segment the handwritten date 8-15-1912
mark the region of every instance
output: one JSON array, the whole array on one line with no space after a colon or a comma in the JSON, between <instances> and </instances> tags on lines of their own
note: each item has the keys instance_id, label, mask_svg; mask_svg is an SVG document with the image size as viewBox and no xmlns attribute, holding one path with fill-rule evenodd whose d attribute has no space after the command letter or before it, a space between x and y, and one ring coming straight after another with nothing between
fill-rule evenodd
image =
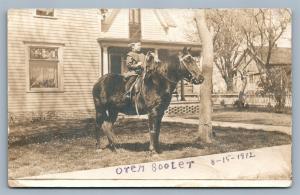
<instances>
[{"instance_id":1,"label":"handwritten date 8-15-1912","mask_svg":"<svg viewBox=\"0 0 300 195\"><path fill-rule=\"evenodd\" d=\"M241 160L245 160L253 158L255 158L255 154L252 152L240 152L242 153L232 154L227 154L218 158L213 159L212 158L210 162L212 166L213 165L228 163L234 161Z\"/></svg>"}]
</instances>

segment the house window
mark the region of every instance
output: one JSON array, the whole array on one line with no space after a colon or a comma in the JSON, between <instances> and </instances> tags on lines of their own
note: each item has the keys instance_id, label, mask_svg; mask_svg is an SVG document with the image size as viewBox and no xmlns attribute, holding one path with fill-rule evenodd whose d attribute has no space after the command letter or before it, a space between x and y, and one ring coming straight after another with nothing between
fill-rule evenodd
<instances>
[{"instance_id":1,"label":"house window","mask_svg":"<svg viewBox=\"0 0 300 195\"><path fill-rule=\"evenodd\" d=\"M254 83L254 75L249 75L249 83Z\"/></svg>"},{"instance_id":2,"label":"house window","mask_svg":"<svg viewBox=\"0 0 300 195\"><path fill-rule=\"evenodd\" d=\"M140 9L129 9L129 38L134 39L141 39L141 14Z\"/></svg>"},{"instance_id":3,"label":"house window","mask_svg":"<svg viewBox=\"0 0 300 195\"><path fill-rule=\"evenodd\" d=\"M62 91L62 63L61 48L56 46L28 46L28 79L27 83L29 92L42 92L47 91L51 92L56 91Z\"/></svg>"},{"instance_id":4,"label":"house window","mask_svg":"<svg viewBox=\"0 0 300 195\"><path fill-rule=\"evenodd\" d=\"M130 25L131 24L140 24L140 9L130 9L129 18Z\"/></svg>"},{"instance_id":5,"label":"house window","mask_svg":"<svg viewBox=\"0 0 300 195\"><path fill-rule=\"evenodd\" d=\"M108 9L100 9L101 20L103 24L104 23L105 23L108 18L108 17L110 14L110 10Z\"/></svg>"},{"instance_id":6,"label":"house window","mask_svg":"<svg viewBox=\"0 0 300 195\"><path fill-rule=\"evenodd\" d=\"M54 17L54 9L36 9L36 14L35 12L36 16L49 17Z\"/></svg>"}]
</instances>

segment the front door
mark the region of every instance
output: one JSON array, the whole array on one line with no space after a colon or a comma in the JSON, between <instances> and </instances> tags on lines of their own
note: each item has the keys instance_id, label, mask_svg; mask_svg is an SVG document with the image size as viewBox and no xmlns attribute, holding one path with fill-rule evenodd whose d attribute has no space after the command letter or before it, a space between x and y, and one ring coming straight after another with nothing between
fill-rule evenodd
<instances>
[{"instance_id":1,"label":"front door","mask_svg":"<svg viewBox=\"0 0 300 195\"><path fill-rule=\"evenodd\" d=\"M122 60L121 59L121 55L115 54L111 54L110 57L110 72L112 73L121 74L121 64Z\"/></svg>"},{"instance_id":2,"label":"front door","mask_svg":"<svg viewBox=\"0 0 300 195\"><path fill-rule=\"evenodd\" d=\"M126 58L125 60L124 54L118 53L113 53L111 54L110 55L110 73L121 74L122 74L127 71L126 62Z\"/></svg>"}]
</instances>

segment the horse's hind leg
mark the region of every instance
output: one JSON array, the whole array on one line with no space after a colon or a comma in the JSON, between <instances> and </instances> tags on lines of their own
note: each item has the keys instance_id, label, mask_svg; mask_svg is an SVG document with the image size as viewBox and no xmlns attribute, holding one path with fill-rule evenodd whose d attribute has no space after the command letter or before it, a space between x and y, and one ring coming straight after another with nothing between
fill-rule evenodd
<instances>
[{"instance_id":1,"label":"horse's hind leg","mask_svg":"<svg viewBox=\"0 0 300 195\"><path fill-rule=\"evenodd\" d=\"M116 145L115 145L117 141L116 140L115 136L112 129L115 122L117 118L118 114L118 112L110 110L108 112L108 116L103 123L102 127L105 135L107 136L109 142L109 146L112 150L116 150Z\"/></svg>"},{"instance_id":2,"label":"horse's hind leg","mask_svg":"<svg viewBox=\"0 0 300 195\"><path fill-rule=\"evenodd\" d=\"M104 119L106 116L105 117L105 112L96 111L96 125L95 129L96 143L96 149L99 150L100 150L100 130L103 123Z\"/></svg>"}]
</instances>

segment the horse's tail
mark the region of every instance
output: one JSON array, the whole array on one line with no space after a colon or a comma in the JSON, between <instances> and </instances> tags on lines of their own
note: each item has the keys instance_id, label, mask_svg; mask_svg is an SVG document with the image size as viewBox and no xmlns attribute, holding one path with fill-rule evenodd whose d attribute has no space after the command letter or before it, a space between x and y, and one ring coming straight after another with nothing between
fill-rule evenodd
<instances>
[{"instance_id":1,"label":"horse's tail","mask_svg":"<svg viewBox=\"0 0 300 195\"><path fill-rule=\"evenodd\" d=\"M94 83L93 89L92 91L93 99L95 107L95 109L97 113L101 113L103 118L107 118L107 115L105 111L106 111L105 107L105 101L104 103L103 98L100 97L100 95L103 89L101 84L102 78L99 78L96 83Z\"/></svg>"}]
</instances>

